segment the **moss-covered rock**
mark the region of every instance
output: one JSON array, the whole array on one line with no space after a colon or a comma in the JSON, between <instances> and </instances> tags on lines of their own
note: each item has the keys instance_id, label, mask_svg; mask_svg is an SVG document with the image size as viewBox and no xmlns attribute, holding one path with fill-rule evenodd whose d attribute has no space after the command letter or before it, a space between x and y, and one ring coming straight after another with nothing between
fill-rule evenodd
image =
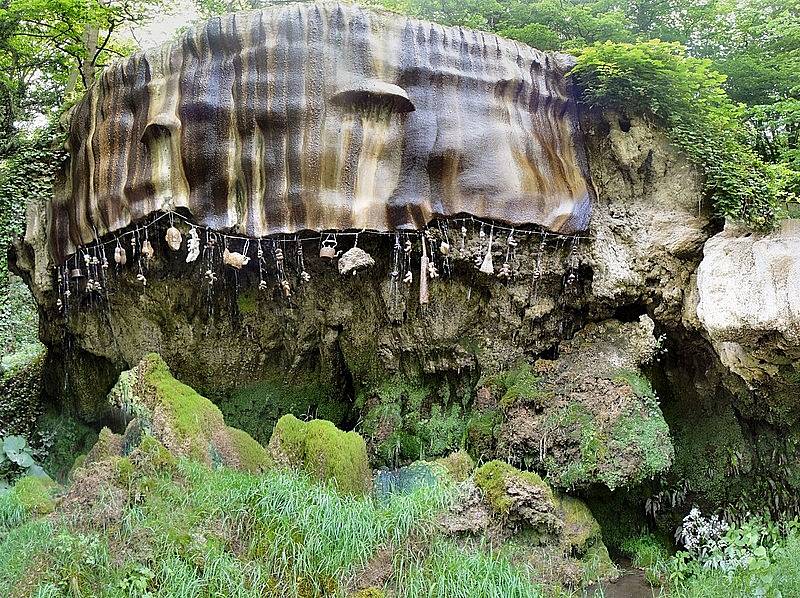
<instances>
[{"instance_id":1,"label":"moss-covered rock","mask_svg":"<svg viewBox=\"0 0 800 598\"><path fill-rule=\"evenodd\" d=\"M93 453L105 451L105 444L113 443L112 454L128 453L144 435L151 435L160 441L172 455L191 458L211 465L224 465L253 472L264 471L271 463L264 448L245 432L227 426L221 412L213 403L173 377L163 360L156 354L149 354L134 368L121 374L118 382L109 395L109 402L120 409L130 420L125 436L115 438L103 432L97 445L89 454L87 461L94 460Z\"/></svg>"},{"instance_id":2,"label":"moss-covered rock","mask_svg":"<svg viewBox=\"0 0 800 598\"><path fill-rule=\"evenodd\" d=\"M535 473L520 470L504 462L495 460L485 464L475 471L475 482L482 491L495 516L505 523L516 525L523 525L529 528L539 537L559 536L563 524L558 517L558 508L552 489Z\"/></svg>"},{"instance_id":3,"label":"moss-covered rock","mask_svg":"<svg viewBox=\"0 0 800 598\"><path fill-rule=\"evenodd\" d=\"M333 483L343 492L351 494L365 493L369 490L371 482L371 471L368 464L366 446L362 437L358 433L341 431L331 422L324 420L312 420L306 423L288 413L278 421L269 444L270 454L276 463L303 470L320 480Z\"/></svg>"},{"instance_id":4,"label":"moss-covered rock","mask_svg":"<svg viewBox=\"0 0 800 598\"><path fill-rule=\"evenodd\" d=\"M42 515L50 513L55 509L55 502L53 496L59 486L52 479L44 477L24 476L17 481L12 490L14 496L18 503L29 513L35 515Z\"/></svg>"},{"instance_id":5,"label":"moss-covered rock","mask_svg":"<svg viewBox=\"0 0 800 598\"><path fill-rule=\"evenodd\" d=\"M674 453L669 430L652 387L639 368L653 357L656 346L652 321L645 316L638 322L626 323L611 321L592 324L561 345L558 360L536 360L532 370L523 367L493 380L504 414L500 435L500 450L520 462L541 464L550 483L562 489L583 488L601 484L611 489L633 486L668 470L673 461Z\"/></svg>"},{"instance_id":6,"label":"moss-covered rock","mask_svg":"<svg viewBox=\"0 0 800 598\"><path fill-rule=\"evenodd\" d=\"M563 523L561 543L570 554L583 555L592 546L601 541L601 530L600 526L589 509L583 501L566 495L558 498L558 506Z\"/></svg>"},{"instance_id":7,"label":"moss-covered rock","mask_svg":"<svg viewBox=\"0 0 800 598\"><path fill-rule=\"evenodd\" d=\"M467 452L463 450L459 450L454 452L447 456L435 460L435 463L442 466L451 479L457 482L461 482L469 478L476 466L475 462Z\"/></svg>"}]
</instances>

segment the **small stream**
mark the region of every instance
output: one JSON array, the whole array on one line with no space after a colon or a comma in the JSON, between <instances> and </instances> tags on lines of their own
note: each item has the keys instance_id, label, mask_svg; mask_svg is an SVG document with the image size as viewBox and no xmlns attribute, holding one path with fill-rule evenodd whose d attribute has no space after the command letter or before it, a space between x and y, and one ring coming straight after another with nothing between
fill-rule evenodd
<instances>
[{"instance_id":1,"label":"small stream","mask_svg":"<svg viewBox=\"0 0 800 598\"><path fill-rule=\"evenodd\" d=\"M652 587L646 579L644 571L636 568L628 561L616 562L622 574L618 579L612 582L602 582L588 587L584 592L584 598L658 598L666 596L665 589L658 587Z\"/></svg>"}]
</instances>

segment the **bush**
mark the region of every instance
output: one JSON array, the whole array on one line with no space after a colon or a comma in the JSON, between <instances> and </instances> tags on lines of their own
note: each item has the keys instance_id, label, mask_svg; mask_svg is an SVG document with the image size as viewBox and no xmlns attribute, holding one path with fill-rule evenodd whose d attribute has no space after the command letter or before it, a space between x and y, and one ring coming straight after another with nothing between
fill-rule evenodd
<instances>
[{"instance_id":1,"label":"bush","mask_svg":"<svg viewBox=\"0 0 800 598\"><path fill-rule=\"evenodd\" d=\"M722 87L725 76L714 70L710 60L687 57L683 45L651 40L634 44L609 42L597 43L582 50L570 75L578 84L581 102L589 107L643 115L666 127L672 141L685 152L702 170L705 177L705 191L712 199L716 212L721 216L743 222L755 228L770 228L776 220L778 188L771 170L748 145L741 121L743 109L731 101Z\"/></svg>"}]
</instances>

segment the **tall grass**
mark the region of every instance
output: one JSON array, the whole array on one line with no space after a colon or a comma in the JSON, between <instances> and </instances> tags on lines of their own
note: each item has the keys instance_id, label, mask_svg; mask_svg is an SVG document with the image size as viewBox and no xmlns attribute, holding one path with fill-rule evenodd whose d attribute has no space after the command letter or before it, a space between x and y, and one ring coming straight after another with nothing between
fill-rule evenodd
<instances>
[{"instance_id":1,"label":"tall grass","mask_svg":"<svg viewBox=\"0 0 800 598\"><path fill-rule=\"evenodd\" d=\"M379 550L394 556L386 587L400 597L540 597L526 570L513 566L508 560L487 550L465 550L440 537L434 520L453 498L452 488L423 486L405 495L393 495L384 500L342 495L297 473L273 471L258 477L225 469L211 470L197 464L181 462L176 474L147 478L115 526L104 530L85 529L65 521L30 520L16 506L0 502L0 595L129 597L146 595L172 598L241 597L266 596L301 598L320 596L347 596L356 587L362 573Z\"/></svg>"}]
</instances>

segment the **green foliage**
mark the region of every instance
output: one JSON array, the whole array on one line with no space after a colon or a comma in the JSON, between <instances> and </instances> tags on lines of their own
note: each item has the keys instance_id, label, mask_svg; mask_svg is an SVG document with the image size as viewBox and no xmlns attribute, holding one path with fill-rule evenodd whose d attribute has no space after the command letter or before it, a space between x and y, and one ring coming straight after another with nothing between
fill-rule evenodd
<instances>
[{"instance_id":1,"label":"green foliage","mask_svg":"<svg viewBox=\"0 0 800 598\"><path fill-rule=\"evenodd\" d=\"M502 408L508 409L518 402L540 406L551 396L540 388L540 378L532 372L529 364L523 362L505 372L495 376L486 382L501 389L502 393L499 403Z\"/></svg>"},{"instance_id":2,"label":"green foliage","mask_svg":"<svg viewBox=\"0 0 800 598\"><path fill-rule=\"evenodd\" d=\"M13 154L5 159L0 151L0 353L8 354L18 352L28 355L42 350L37 338L38 317L33 299L22 281L9 273L7 258L8 250L13 240L23 234L25 223L25 210L29 202L43 203L51 198L53 178L64 153L55 148L61 140L52 128L46 128L30 136L18 137Z\"/></svg>"},{"instance_id":3,"label":"green foliage","mask_svg":"<svg viewBox=\"0 0 800 598\"><path fill-rule=\"evenodd\" d=\"M44 358L42 353L25 354L15 353L12 358L3 360L5 370L0 370L0 437L7 435L18 435L29 436L36 420L40 413L42 401L41 392Z\"/></svg>"},{"instance_id":4,"label":"green foliage","mask_svg":"<svg viewBox=\"0 0 800 598\"><path fill-rule=\"evenodd\" d=\"M270 448L273 452L276 462L302 469L317 479L333 483L342 493L357 494L367 492L371 483L371 471L368 463L365 443L362 437L354 432L342 432L332 423L325 420L313 420L305 423L288 413L278 421L270 441Z\"/></svg>"},{"instance_id":5,"label":"green foliage","mask_svg":"<svg viewBox=\"0 0 800 598\"><path fill-rule=\"evenodd\" d=\"M486 550L471 551L462 547L451 541L437 540L432 546L428 557L418 566L407 570L399 595L404 598L423 596L431 598L449 598L459 596L468 596L472 598L487 598L499 596L506 598L536 598L545 596L542 589L531 585L530 575L525 569L512 563L510 559L499 553Z\"/></svg>"},{"instance_id":6,"label":"green foliage","mask_svg":"<svg viewBox=\"0 0 800 598\"><path fill-rule=\"evenodd\" d=\"M62 483L67 480L68 475L73 466L78 455L85 454L97 442L98 434L94 429L65 413L57 412L47 412L38 421L36 427L39 439L37 444L45 455L42 461L42 466L47 473L56 480Z\"/></svg>"},{"instance_id":7,"label":"green foliage","mask_svg":"<svg viewBox=\"0 0 800 598\"><path fill-rule=\"evenodd\" d=\"M437 393L435 389L424 384L398 376L379 384L373 392L379 402L368 410L362 428L363 433L374 442L379 463L394 466L399 463L441 456L463 447L468 423L463 405L450 399L449 387L442 385Z\"/></svg>"},{"instance_id":8,"label":"green foliage","mask_svg":"<svg viewBox=\"0 0 800 598\"><path fill-rule=\"evenodd\" d=\"M34 458L34 449L30 446L25 437L13 435L4 437L0 446L0 492L7 491L10 483L17 479L23 479L27 476L48 480L48 476Z\"/></svg>"},{"instance_id":9,"label":"green foliage","mask_svg":"<svg viewBox=\"0 0 800 598\"><path fill-rule=\"evenodd\" d=\"M652 534L648 533L640 536L637 536L626 539L620 546L621 551L630 557L634 566L640 568L645 569L652 568L667 560L670 555L669 547L662 539Z\"/></svg>"},{"instance_id":10,"label":"green foliage","mask_svg":"<svg viewBox=\"0 0 800 598\"><path fill-rule=\"evenodd\" d=\"M719 215L746 223L757 228L768 228L774 223L777 213L777 191L771 171L746 143L740 123L742 112L727 96L722 86L726 78L715 70L710 60L688 57L681 45L653 40L635 44L607 42L596 44L583 49L571 74L580 86L580 100L590 108L609 109L628 114L643 114L655 119L666 127L672 141L688 154L702 169L705 176L705 188Z\"/></svg>"},{"instance_id":11,"label":"green foliage","mask_svg":"<svg viewBox=\"0 0 800 598\"><path fill-rule=\"evenodd\" d=\"M512 566L508 560L481 550L464 551L449 543L437 543L436 517L453 498L443 487L427 486L378 502L369 497L345 496L304 476L289 471L271 471L259 477L226 469L213 470L183 460L175 477L163 473L154 475L140 500L125 507L122 525L102 531L78 529L54 522L10 518L9 533L0 534L0 595L60 591L74 595L123 596L132 590L167 596L248 596L259 595L301 597L348 594L349 582L382 548L395 554L386 586L373 588L397 596L420 596L419 588L431 588L436 596L482 596L509 595L530 596L538 593L524 569ZM447 580L446 593L440 593L431 574L441 569L464 572ZM520 593L507 593L507 578L512 572ZM420 549L409 550L414 537ZM0 521L5 510L0 498Z\"/></svg>"},{"instance_id":12,"label":"green foliage","mask_svg":"<svg viewBox=\"0 0 800 598\"><path fill-rule=\"evenodd\" d=\"M800 590L800 569L796 566L800 555L800 530L796 521L788 521L781 525L763 519L755 518L727 530L715 550L704 554L701 560L686 551L680 551L670 558L664 551L657 548L655 540L643 538L639 545L631 544L631 548L643 553L642 564L645 558L651 561L647 566L648 579L667 584L669 595L678 598L729 598L733 596L759 596L777 598L797 595Z\"/></svg>"},{"instance_id":13,"label":"green foliage","mask_svg":"<svg viewBox=\"0 0 800 598\"><path fill-rule=\"evenodd\" d=\"M20 506L29 514L42 515L52 512L55 508L55 504L52 497L53 492L57 485L51 479L44 477L36 477L29 475L19 479L14 486L12 492Z\"/></svg>"}]
</instances>

